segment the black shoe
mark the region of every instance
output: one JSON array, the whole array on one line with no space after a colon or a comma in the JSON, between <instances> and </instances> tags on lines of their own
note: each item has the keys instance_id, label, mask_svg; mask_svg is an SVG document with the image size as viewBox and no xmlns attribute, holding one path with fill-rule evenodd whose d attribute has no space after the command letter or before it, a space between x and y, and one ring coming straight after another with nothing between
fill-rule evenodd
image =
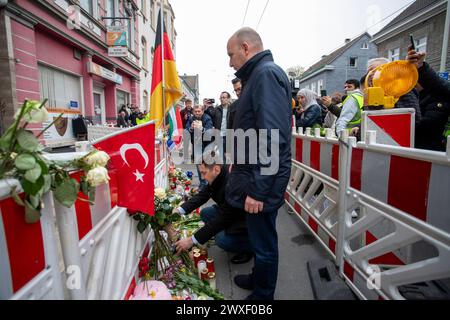
<instances>
[{"instance_id":1,"label":"black shoe","mask_svg":"<svg viewBox=\"0 0 450 320\"><path fill-rule=\"evenodd\" d=\"M253 282L252 275L238 275L234 277L234 281L237 286L243 289L248 290L253 290L254 287Z\"/></svg>"},{"instance_id":2,"label":"black shoe","mask_svg":"<svg viewBox=\"0 0 450 320\"><path fill-rule=\"evenodd\" d=\"M245 253L240 253L235 255L231 258L231 262L234 264L241 264L249 262L253 257L253 254L251 253L243 252Z\"/></svg>"}]
</instances>

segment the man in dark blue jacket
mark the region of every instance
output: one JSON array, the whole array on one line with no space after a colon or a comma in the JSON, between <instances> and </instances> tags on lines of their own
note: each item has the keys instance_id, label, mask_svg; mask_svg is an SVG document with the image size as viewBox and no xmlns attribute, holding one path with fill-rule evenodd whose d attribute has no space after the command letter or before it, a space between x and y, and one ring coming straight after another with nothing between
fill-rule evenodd
<instances>
[{"instance_id":1,"label":"man in dark blue jacket","mask_svg":"<svg viewBox=\"0 0 450 320\"><path fill-rule=\"evenodd\" d=\"M252 275L240 275L235 277L235 282L238 286L253 291L248 300L273 300L276 286L278 269L278 241L276 227L277 210L284 204L284 194L289 180L291 169L291 89L289 81L284 71L274 63L270 50L265 51L260 37L257 32L250 28L241 28L228 40L227 49L230 60L230 66L237 70L236 76L241 79L242 91L237 104L233 126L235 137L239 135L239 130L248 133L256 132L258 139L256 154L252 154L250 144L243 143L235 145L233 157L234 162L227 186L226 192L227 202L235 208L244 209L247 213L246 217L249 239L255 255L254 269ZM271 159L258 159L254 164L251 158L265 154ZM272 167L276 163L277 171L265 170ZM245 164L236 159L242 160L245 155Z\"/></svg>"}]
</instances>

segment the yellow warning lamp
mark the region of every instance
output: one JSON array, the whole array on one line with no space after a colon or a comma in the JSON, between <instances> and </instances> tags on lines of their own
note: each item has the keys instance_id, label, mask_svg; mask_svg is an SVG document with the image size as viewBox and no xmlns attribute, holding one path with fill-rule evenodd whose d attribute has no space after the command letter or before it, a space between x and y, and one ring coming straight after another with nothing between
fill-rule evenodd
<instances>
[{"instance_id":1,"label":"yellow warning lamp","mask_svg":"<svg viewBox=\"0 0 450 320\"><path fill-rule=\"evenodd\" d=\"M416 85L418 81L418 72L416 67L407 61L395 61L380 66L369 72L366 78L364 94L365 98L364 106L381 107L385 109L389 109L393 108L401 96L411 91Z\"/></svg>"}]
</instances>

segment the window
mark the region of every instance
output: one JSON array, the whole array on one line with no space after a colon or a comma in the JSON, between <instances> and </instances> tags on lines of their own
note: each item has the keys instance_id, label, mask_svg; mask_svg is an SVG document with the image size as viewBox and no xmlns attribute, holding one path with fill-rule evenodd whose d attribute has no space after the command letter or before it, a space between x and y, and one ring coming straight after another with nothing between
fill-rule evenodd
<instances>
[{"instance_id":1,"label":"window","mask_svg":"<svg viewBox=\"0 0 450 320\"><path fill-rule=\"evenodd\" d=\"M155 4L154 0L150 0L150 24L153 29L155 29L155 22L154 24L155 20L154 13L155 12L154 8Z\"/></svg>"},{"instance_id":2,"label":"window","mask_svg":"<svg viewBox=\"0 0 450 320\"><path fill-rule=\"evenodd\" d=\"M148 70L148 58L147 42L145 38L143 36L141 40L142 48L141 46L142 63L142 67Z\"/></svg>"},{"instance_id":3,"label":"window","mask_svg":"<svg viewBox=\"0 0 450 320\"><path fill-rule=\"evenodd\" d=\"M319 80L317 84L318 85L317 92L319 96L321 94L321 90L323 90L323 80L321 80L323 79Z\"/></svg>"},{"instance_id":4,"label":"window","mask_svg":"<svg viewBox=\"0 0 450 320\"><path fill-rule=\"evenodd\" d=\"M314 82L315 83L311 83L311 91L316 92L317 92L316 89L316 83Z\"/></svg>"},{"instance_id":5,"label":"window","mask_svg":"<svg viewBox=\"0 0 450 320\"><path fill-rule=\"evenodd\" d=\"M147 16L147 0L141 0L141 11L145 19Z\"/></svg>"},{"instance_id":6,"label":"window","mask_svg":"<svg viewBox=\"0 0 450 320\"><path fill-rule=\"evenodd\" d=\"M369 48L369 43L366 41L362 43L362 45L361 49L368 50Z\"/></svg>"},{"instance_id":7,"label":"window","mask_svg":"<svg viewBox=\"0 0 450 320\"><path fill-rule=\"evenodd\" d=\"M116 15L116 7L117 9L116 2L118 0L107 0L106 5L106 13L107 17L115 17ZM107 19L106 21L107 25L112 25L113 21L112 19Z\"/></svg>"},{"instance_id":8,"label":"window","mask_svg":"<svg viewBox=\"0 0 450 320\"><path fill-rule=\"evenodd\" d=\"M41 99L48 98L48 103L49 109L55 108L62 109L70 109L70 102L73 101L78 103L78 110L81 111L81 87L80 78L56 69L41 65L38 66L39 72L39 78L41 91Z\"/></svg>"},{"instance_id":9,"label":"window","mask_svg":"<svg viewBox=\"0 0 450 320\"><path fill-rule=\"evenodd\" d=\"M135 29L134 27L135 23L135 19L133 15L126 10L126 17L128 17L131 19L127 20L128 36L128 47L129 47L131 51L135 51Z\"/></svg>"},{"instance_id":10,"label":"window","mask_svg":"<svg viewBox=\"0 0 450 320\"><path fill-rule=\"evenodd\" d=\"M148 95L148 93L145 89L143 92L143 106L142 110L148 110L149 106Z\"/></svg>"},{"instance_id":11,"label":"window","mask_svg":"<svg viewBox=\"0 0 450 320\"><path fill-rule=\"evenodd\" d=\"M123 91L117 90L116 95L116 103L118 111L124 104L126 106L129 102L129 95L128 93Z\"/></svg>"},{"instance_id":12,"label":"window","mask_svg":"<svg viewBox=\"0 0 450 320\"><path fill-rule=\"evenodd\" d=\"M349 62L349 66L352 67L356 68L357 66L357 57L350 57Z\"/></svg>"},{"instance_id":13,"label":"window","mask_svg":"<svg viewBox=\"0 0 450 320\"><path fill-rule=\"evenodd\" d=\"M98 12L97 5L98 5L97 0L80 0L80 6L92 16L95 17L97 17L97 10Z\"/></svg>"},{"instance_id":14,"label":"window","mask_svg":"<svg viewBox=\"0 0 450 320\"><path fill-rule=\"evenodd\" d=\"M425 53L427 49L427 37L423 37L415 41L416 47L416 51L418 52Z\"/></svg>"},{"instance_id":15,"label":"window","mask_svg":"<svg viewBox=\"0 0 450 320\"><path fill-rule=\"evenodd\" d=\"M396 61L400 60L400 49L398 48L390 50L389 49L388 59L391 61Z\"/></svg>"}]
</instances>

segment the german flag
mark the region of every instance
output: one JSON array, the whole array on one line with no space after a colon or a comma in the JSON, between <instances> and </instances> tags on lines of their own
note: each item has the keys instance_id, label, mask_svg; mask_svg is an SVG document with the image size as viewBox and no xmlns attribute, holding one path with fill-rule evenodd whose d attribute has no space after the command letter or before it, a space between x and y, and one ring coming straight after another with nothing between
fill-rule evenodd
<instances>
[{"instance_id":1,"label":"german flag","mask_svg":"<svg viewBox=\"0 0 450 320\"><path fill-rule=\"evenodd\" d=\"M163 118L169 109L177 103L183 95L181 85L176 68L176 66L169 40L165 26L163 29L164 60L162 60L161 29L161 9L158 16L157 34L156 32L154 57L152 77L151 96L150 105L149 120L156 120L156 129L160 128L163 121ZM164 76L165 98L165 106L163 107L163 66L164 64Z\"/></svg>"}]
</instances>

